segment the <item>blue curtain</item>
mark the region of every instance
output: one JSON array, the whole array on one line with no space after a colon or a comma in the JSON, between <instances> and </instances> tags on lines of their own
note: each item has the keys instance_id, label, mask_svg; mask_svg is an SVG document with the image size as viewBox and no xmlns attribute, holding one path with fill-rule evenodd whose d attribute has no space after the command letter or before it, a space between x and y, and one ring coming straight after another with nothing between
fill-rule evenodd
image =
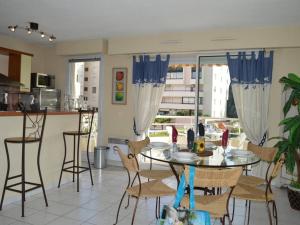
<instances>
[{"instance_id":1,"label":"blue curtain","mask_svg":"<svg viewBox=\"0 0 300 225\"><path fill-rule=\"evenodd\" d=\"M132 83L135 84L151 83L156 84L165 84L166 80L166 76L167 74L170 57L168 54L166 60L162 60L160 55L156 55L155 61L150 61L150 57L149 55L145 55L143 56L139 56L138 62L136 56L133 57L133 78Z\"/></svg>"},{"instance_id":2,"label":"blue curtain","mask_svg":"<svg viewBox=\"0 0 300 225\"><path fill-rule=\"evenodd\" d=\"M230 75L232 84L238 83L243 84L260 84L271 83L272 79L273 55L273 51L270 52L269 57L265 57L265 51L259 51L257 58L255 52L252 52L250 57L246 55L246 52L239 52L237 56L233 56L227 53L227 58Z\"/></svg>"}]
</instances>

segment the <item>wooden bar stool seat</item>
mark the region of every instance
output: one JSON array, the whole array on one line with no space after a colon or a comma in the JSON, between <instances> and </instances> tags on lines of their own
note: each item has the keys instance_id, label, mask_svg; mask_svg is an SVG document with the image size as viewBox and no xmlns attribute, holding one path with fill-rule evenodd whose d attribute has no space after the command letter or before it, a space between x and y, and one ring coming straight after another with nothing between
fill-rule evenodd
<instances>
[{"instance_id":1,"label":"wooden bar stool seat","mask_svg":"<svg viewBox=\"0 0 300 225\"><path fill-rule=\"evenodd\" d=\"M23 141L23 137L10 137L12 138L7 138L4 140L8 143L22 143ZM25 137L25 143L30 143L39 142L40 140L40 138L30 137Z\"/></svg>"}]
</instances>

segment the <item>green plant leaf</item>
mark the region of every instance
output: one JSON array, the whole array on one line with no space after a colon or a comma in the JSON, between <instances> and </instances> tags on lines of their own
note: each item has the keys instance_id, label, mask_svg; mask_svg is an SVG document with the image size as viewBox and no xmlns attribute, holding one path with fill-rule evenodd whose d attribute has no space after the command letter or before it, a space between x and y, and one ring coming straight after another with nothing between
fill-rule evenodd
<instances>
[{"instance_id":1,"label":"green plant leaf","mask_svg":"<svg viewBox=\"0 0 300 225\"><path fill-rule=\"evenodd\" d=\"M284 106L283 110L284 114L284 118L286 116L291 107L292 102L295 96L295 90L293 90L290 95L287 101Z\"/></svg>"},{"instance_id":2,"label":"green plant leaf","mask_svg":"<svg viewBox=\"0 0 300 225\"><path fill-rule=\"evenodd\" d=\"M289 79L299 84L300 84L300 77L293 73L289 73L288 76Z\"/></svg>"},{"instance_id":3,"label":"green plant leaf","mask_svg":"<svg viewBox=\"0 0 300 225\"><path fill-rule=\"evenodd\" d=\"M285 163L286 165L286 169L291 173L293 173L295 166L294 150L293 148L288 148L288 150L285 155L286 157Z\"/></svg>"},{"instance_id":4,"label":"green plant leaf","mask_svg":"<svg viewBox=\"0 0 300 225\"><path fill-rule=\"evenodd\" d=\"M280 120L279 126L284 125L286 125L295 118L291 117L288 117L290 118L286 118L281 121Z\"/></svg>"}]
</instances>

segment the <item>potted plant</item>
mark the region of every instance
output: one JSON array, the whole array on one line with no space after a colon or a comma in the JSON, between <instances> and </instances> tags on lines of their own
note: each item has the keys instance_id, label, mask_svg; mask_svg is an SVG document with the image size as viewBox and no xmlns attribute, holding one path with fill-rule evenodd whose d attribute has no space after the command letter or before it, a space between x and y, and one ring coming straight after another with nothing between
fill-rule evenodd
<instances>
[{"instance_id":1,"label":"potted plant","mask_svg":"<svg viewBox=\"0 0 300 225\"><path fill-rule=\"evenodd\" d=\"M283 132L287 134L287 137L275 137L280 140L274 146L278 148L278 151L274 161L278 160L282 153L285 155L285 163L287 171L293 174L296 166L297 176L297 181L292 181L288 188L288 196L290 204L293 209L300 210L300 151L299 153L300 145L300 78L297 74L289 73L288 76L284 76L278 81L284 85L283 93L290 90L288 99L285 104L283 108L284 118L278 125L283 126ZM297 113L292 116L287 116L288 112L290 111L291 107L296 107Z\"/></svg>"}]
</instances>

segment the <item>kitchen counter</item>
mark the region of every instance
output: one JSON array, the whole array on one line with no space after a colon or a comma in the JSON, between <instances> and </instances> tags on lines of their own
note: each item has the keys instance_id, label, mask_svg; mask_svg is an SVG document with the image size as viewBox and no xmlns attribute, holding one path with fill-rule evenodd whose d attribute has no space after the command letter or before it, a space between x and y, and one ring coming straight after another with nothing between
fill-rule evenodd
<instances>
[{"instance_id":1,"label":"kitchen counter","mask_svg":"<svg viewBox=\"0 0 300 225\"><path fill-rule=\"evenodd\" d=\"M47 115L75 115L73 114L77 115L79 113L76 111L49 111L48 110ZM0 117L11 116L21 116L23 115L22 112L18 111L0 111Z\"/></svg>"}]
</instances>

